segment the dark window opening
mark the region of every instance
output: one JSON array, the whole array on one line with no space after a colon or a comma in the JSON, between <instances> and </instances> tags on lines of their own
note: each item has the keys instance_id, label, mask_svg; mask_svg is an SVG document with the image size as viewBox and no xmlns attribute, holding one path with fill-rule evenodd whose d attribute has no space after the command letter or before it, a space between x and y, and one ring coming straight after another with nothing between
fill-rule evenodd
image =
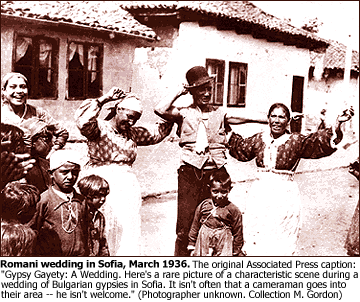
<instances>
[{"instance_id":1,"label":"dark window opening","mask_svg":"<svg viewBox=\"0 0 360 302\"><path fill-rule=\"evenodd\" d=\"M245 107L246 96L247 76L247 64L244 63L230 62L229 67L229 75L228 98L228 107Z\"/></svg>"},{"instance_id":2,"label":"dark window opening","mask_svg":"<svg viewBox=\"0 0 360 302\"><path fill-rule=\"evenodd\" d=\"M72 42L69 44L68 55L68 95L69 99L76 99L95 98L100 96L102 88L101 76L102 72L102 61L103 53L101 45L96 45L84 43L78 43Z\"/></svg>"},{"instance_id":3,"label":"dark window opening","mask_svg":"<svg viewBox=\"0 0 360 302\"><path fill-rule=\"evenodd\" d=\"M210 76L214 76L214 85L213 89L214 89L212 96L212 104L220 106L223 105L224 84L225 66L225 61L221 60L213 59L206 59L206 67Z\"/></svg>"},{"instance_id":4,"label":"dark window opening","mask_svg":"<svg viewBox=\"0 0 360 302\"><path fill-rule=\"evenodd\" d=\"M34 99L45 98L57 98L57 85L58 63L58 42L54 39L41 36L31 37L21 36L17 36L15 48L15 60L13 70L16 72L22 73L28 80L29 85L28 89L29 91L29 97Z\"/></svg>"}]
</instances>

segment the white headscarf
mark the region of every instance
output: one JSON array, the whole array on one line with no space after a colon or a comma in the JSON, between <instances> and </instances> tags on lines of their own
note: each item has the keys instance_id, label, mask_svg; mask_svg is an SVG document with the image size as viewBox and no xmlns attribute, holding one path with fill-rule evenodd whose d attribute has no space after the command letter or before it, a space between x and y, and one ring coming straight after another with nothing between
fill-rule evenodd
<instances>
[{"instance_id":1,"label":"white headscarf","mask_svg":"<svg viewBox=\"0 0 360 302\"><path fill-rule=\"evenodd\" d=\"M114 105L118 107L118 108L122 108L132 110L142 114L143 110L141 102L138 97L134 94L130 93L124 98L120 100Z\"/></svg>"},{"instance_id":2,"label":"white headscarf","mask_svg":"<svg viewBox=\"0 0 360 302\"><path fill-rule=\"evenodd\" d=\"M81 165L80 157L78 153L72 150L56 150L50 157L50 166L49 170L51 171L57 169L63 165L68 162L76 164Z\"/></svg>"}]
</instances>

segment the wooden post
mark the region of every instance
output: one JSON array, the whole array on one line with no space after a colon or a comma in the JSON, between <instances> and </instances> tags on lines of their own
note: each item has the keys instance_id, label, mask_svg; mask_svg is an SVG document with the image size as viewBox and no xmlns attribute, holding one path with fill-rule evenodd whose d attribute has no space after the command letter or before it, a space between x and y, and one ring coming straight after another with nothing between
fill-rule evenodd
<instances>
[{"instance_id":1,"label":"wooden post","mask_svg":"<svg viewBox=\"0 0 360 302\"><path fill-rule=\"evenodd\" d=\"M351 37L349 34L348 38L346 48L345 62L344 71L343 94L345 98L345 105L348 106L348 101L351 95L350 88L350 80L352 57Z\"/></svg>"},{"instance_id":2,"label":"wooden post","mask_svg":"<svg viewBox=\"0 0 360 302\"><path fill-rule=\"evenodd\" d=\"M350 84L351 67L352 63L352 52L351 35L348 35L346 42L346 46L345 63L344 70L343 89L344 105L345 109L350 108L352 100L352 90ZM344 126L344 132L353 131L352 119Z\"/></svg>"}]
</instances>

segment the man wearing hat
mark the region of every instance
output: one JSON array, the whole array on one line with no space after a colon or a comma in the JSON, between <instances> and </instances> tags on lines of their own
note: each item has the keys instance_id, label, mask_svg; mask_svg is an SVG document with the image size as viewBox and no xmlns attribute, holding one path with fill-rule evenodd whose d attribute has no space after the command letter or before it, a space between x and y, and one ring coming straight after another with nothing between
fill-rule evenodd
<instances>
[{"instance_id":1,"label":"man wearing hat","mask_svg":"<svg viewBox=\"0 0 360 302\"><path fill-rule=\"evenodd\" d=\"M51 176L52 186L46 191L41 194L41 198L36 208L36 212L30 224L34 229L38 231L38 242L36 250L36 256L88 256L87 235L88 230L87 223L87 211L85 203L82 196L75 191L74 186L78 178L80 170L80 158L76 152L69 150L57 150L50 157L50 167L49 172Z\"/></svg>"},{"instance_id":2,"label":"man wearing hat","mask_svg":"<svg viewBox=\"0 0 360 302\"><path fill-rule=\"evenodd\" d=\"M187 71L186 76L188 83L181 92L178 93L172 101L168 101L160 102L156 108L155 113L164 119L173 121L178 124L178 134L180 137L180 147L182 148L181 165L178 171L178 215L176 228L177 236L175 244L175 256L189 256L189 251L187 250L188 242L188 235L196 207L200 202L209 197L209 191L206 185L209 177L214 170L222 168L226 163L226 146L227 140L226 135L231 129L229 124L240 124L248 122L252 122L267 123L266 119L260 120L256 120L227 116L221 107L216 107L210 104L212 94L213 82L213 78L209 76L207 70L202 66L195 66ZM188 107L180 108L173 105L180 96L191 93L194 102Z\"/></svg>"},{"instance_id":3,"label":"man wearing hat","mask_svg":"<svg viewBox=\"0 0 360 302\"><path fill-rule=\"evenodd\" d=\"M77 125L80 131L87 139L89 160L82 174L87 175L94 174L106 179L109 184L110 190L107 201L101 208L106 220L105 233L108 243L110 256L140 256L140 240L141 228L140 209L142 200L140 186L136 177L131 168L137 156L137 146L144 146L159 143L171 132L173 123L165 121L159 122L147 128L134 126L143 112L140 100L133 94L123 92L120 88L114 87L105 95L97 99L89 99L84 101L76 113ZM109 114L104 119L100 118L100 113L104 105L113 101Z\"/></svg>"}]
</instances>

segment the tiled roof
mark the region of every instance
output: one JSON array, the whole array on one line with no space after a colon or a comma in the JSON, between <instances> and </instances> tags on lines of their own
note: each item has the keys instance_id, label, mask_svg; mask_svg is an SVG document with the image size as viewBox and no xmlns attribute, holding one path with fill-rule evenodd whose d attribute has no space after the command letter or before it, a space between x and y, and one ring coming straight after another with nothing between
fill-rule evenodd
<instances>
[{"instance_id":1,"label":"tiled roof","mask_svg":"<svg viewBox=\"0 0 360 302\"><path fill-rule=\"evenodd\" d=\"M120 8L116 1L1 1L1 15L4 16L8 15L36 19L67 23L84 26L95 29L150 39L156 39L156 33L150 28L140 23L128 12Z\"/></svg>"},{"instance_id":2,"label":"tiled roof","mask_svg":"<svg viewBox=\"0 0 360 302\"><path fill-rule=\"evenodd\" d=\"M321 54L313 52L311 52L311 66L315 66L316 62L324 56L323 68L334 69L345 69L346 48L347 47L343 44L332 40L330 46L326 50L325 54ZM352 52L351 69L355 71L359 72L359 52L354 50Z\"/></svg>"},{"instance_id":3,"label":"tiled roof","mask_svg":"<svg viewBox=\"0 0 360 302\"><path fill-rule=\"evenodd\" d=\"M249 1L120 1L123 8L135 13L138 11L148 11L148 12L161 10L174 11L189 11L194 12L211 17L216 17L225 18L236 22L244 22L258 26L269 31L284 33L293 36L300 36L308 39L326 44L328 41L319 37L312 33L295 27L283 20L265 12Z\"/></svg>"}]
</instances>

